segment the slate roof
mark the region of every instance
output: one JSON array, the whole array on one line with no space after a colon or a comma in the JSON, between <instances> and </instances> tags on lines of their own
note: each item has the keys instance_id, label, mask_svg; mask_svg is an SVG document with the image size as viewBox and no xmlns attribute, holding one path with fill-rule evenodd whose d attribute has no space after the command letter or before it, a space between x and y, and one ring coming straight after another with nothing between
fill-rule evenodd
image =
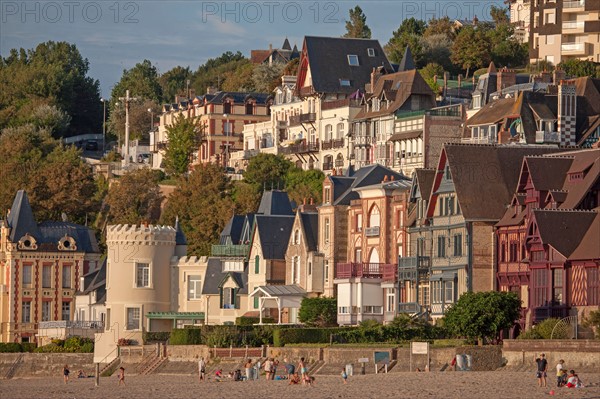
<instances>
[{"instance_id":1,"label":"slate roof","mask_svg":"<svg viewBox=\"0 0 600 399\"><path fill-rule=\"evenodd\" d=\"M600 259L600 208L595 208L596 216L578 245L569 257L569 260L577 260Z\"/></svg>"},{"instance_id":2,"label":"slate roof","mask_svg":"<svg viewBox=\"0 0 600 399\"><path fill-rule=\"evenodd\" d=\"M299 214L303 228L305 241L309 251L317 251L318 235L318 213L314 212L302 212Z\"/></svg>"},{"instance_id":3,"label":"slate roof","mask_svg":"<svg viewBox=\"0 0 600 399\"><path fill-rule=\"evenodd\" d=\"M243 228L247 215L234 215L228 222L225 226L220 235L220 245L227 245L229 244L236 245L240 242Z\"/></svg>"},{"instance_id":4,"label":"slate roof","mask_svg":"<svg viewBox=\"0 0 600 399\"><path fill-rule=\"evenodd\" d=\"M331 175L331 176L326 177L331 180L333 189L332 196L333 194L332 202L335 203L337 199L347 191L352 185L354 181L354 177L346 176L341 176L339 175L335 176Z\"/></svg>"},{"instance_id":5,"label":"slate roof","mask_svg":"<svg viewBox=\"0 0 600 399\"><path fill-rule=\"evenodd\" d=\"M273 259L278 260L285 259L285 252L286 252L294 222L294 216L282 216L278 215L274 216L256 215L255 223L264 259Z\"/></svg>"},{"instance_id":6,"label":"slate roof","mask_svg":"<svg viewBox=\"0 0 600 399\"><path fill-rule=\"evenodd\" d=\"M84 275L84 286L85 288L82 294L88 294L96 290L96 304L100 304L105 303L106 299L106 273L107 263L106 257L100 267Z\"/></svg>"},{"instance_id":7,"label":"slate roof","mask_svg":"<svg viewBox=\"0 0 600 399\"><path fill-rule=\"evenodd\" d=\"M464 216L465 220L501 220L506 210L506 206L511 203L520 175L520 166L523 161L523 157L527 155L538 155L561 151L555 147L543 146L515 146L481 145L451 143L444 146L443 151L446 155L458 201ZM439 187L442 175L440 168L444 167L440 163L431 195ZM429 204L430 209L436 205L433 200Z\"/></svg>"},{"instance_id":8,"label":"slate roof","mask_svg":"<svg viewBox=\"0 0 600 399\"><path fill-rule=\"evenodd\" d=\"M248 294L248 272L247 268L242 272L223 272L221 260L220 258L209 257L203 285L202 294L211 295L219 295L222 284L227 275L230 275L240 287L239 294Z\"/></svg>"},{"instance_id":9,"label":"slate roof","mask_svg":"<svg viewBox=\"0 0 600 399\"><path fill-rule=\"evenodd\" d=\"M279 190L270 190L263 193L260 204L258 209L257 214L268 215L294 215L290 201L287 192Z\"/></svg>"},{"instance_id":10,"label":"slate roof","mask_svg":"<svg viewBox=\"0 0 600 399\"><path fill-rule=\"evenodd\" d=\"M94 232L88 227L68 222L46 221L38 224L35 219L27 194L24 190L19 190L16 195L12 205L10 213L5 221L10 229L9 240L12 242L18 242L24 235L29 234L34 237L39 246L44 245L44 250L58 250L58 242L66 235L72 237L76 242L77 248L76 252L99 253L100 251Z\"/></svg>"},{"instance_id":11,"label":"slate roof","mask_svg":"<svg viewBox=\"0 0 600 399\"><path fill-rule=\"evenodd\" d=\"M593 211L553 210L533 210L534 218L538 227L540 236L543 243L551 246L568 259L577 248L581 246L583 238L588 234L588 231L599 214ZM579 253L583 253L585 248L582 247ZM598 244L597 240L600 236L596 235L596 244ZM594 230L590 233L593 238Z\"/></svg>"},{"instance_id":12,"label":"slate roof","mask_svg":"<svg viewBox=\"0 0 600 399\"><path fill-rule=\"evenodd\" d=\"M359 194L353 189L380 183L384 180L385 176L388 176L388 180L393 175L394 180L407 179L403 174L394 171L379 164L374 164L363 167L356 171L354 175L349 179L354 179L350 185L342 194L337 197L333 203L333 205L350 205L350 200L359 199ZM344 186L347 186L347 182L344 182ZM332 181L335 185L335 181L333 178Z\"/></svg>"},{"instance_id":13,"label":"slate roof","mask_svg":"<svg viewBox=\"0 0 600 399\"><path fill-rule=\"evenodd\" d=\"M312 86L317 93L341 93L350 94L363 89L365 84L370 82L372 69L383 66L387 73L392 73L393 69L386 56L379 42L373 39L305 36L303 48L307 55L312 79ZM348 60L347 55L357 55L359 60L359 66L350 66ZM340 79L350 80L350 86L340 86ZM368 57L368 48L374 49L375 57ZM298 81L297 88L302 88L303 82ZM301 78L302 74L300 72L297 79Z\"/></svg>"},{"instance_id":14,"label":"slate roof","mask_svg":"<svg viewBox=\"0 0 600 399\"><path fill-rule=\"evenodd\" d=\"M273 297L286 296L303 296L307 294L305 290L300 287L296 285L269 285L265 286L260 286L256 288L262 291L268 295Z\"/></svg>"},{"instance_id":15,"label":"slate roof","mask_svg":"<svg viewBox=\"0 0 600 399\"><path fill-rule=\"evenodd\" d=\"M380 98L384 97L391 101L388 107L383 107L377 111L367 111L365 106L354 118L355 121L362 119L391 114L401 109L406 109L410 110L411 105L409 100L412 95L417 95L423 97L430 102L422 105L421 109L427 109L436 107L435 94L423 78L419 72L414 69L380 76L373 89L373 93L369 98Z\"/></svg>"},{"instance_id":16,"label":"slate roof","mask_svg":"<svg viewBox=\"0 0 600 399\"><path fill-rule=\"evenodd\" d=\"M409 45L407 46L403 55L403 57L397 71L404 71L415 70L416 68Z\"/></svg>"},{"instance_id":17,"label":"slate roof","mask_svg":"<svg viewBox=\"0 0 600 399\"><path fill-rule=\"evenodd\" d=\"M435 169L416 169L416 178L418 185L418 190L419 188L421 198L428 199L431 193L431 189L433 185L435 174Z\"/></svg>"}]
</instances>

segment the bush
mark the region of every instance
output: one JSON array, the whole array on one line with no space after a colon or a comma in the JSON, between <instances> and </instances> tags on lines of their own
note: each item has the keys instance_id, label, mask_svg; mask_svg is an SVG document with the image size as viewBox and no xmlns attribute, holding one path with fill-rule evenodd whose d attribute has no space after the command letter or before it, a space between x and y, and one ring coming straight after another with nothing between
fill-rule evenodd
<instances>
[{"instance_id":1,"label":"bush","mask_svg":"<svg viewBox=\"0 0 600 399\"><path fill-rule=\"evenodd\" d=\"M145 344L149 343L158 342L164 342L169 340L171 332L144 332L143 336L143 340Z\"/></svg>"},{"instance_id":2,"label":"bush","mask_svg":"<svg viewBox=\"0 0 600 399\"><path fill-rule=\"evenodd\" d=\"M0 353L14 353L23 352L22 344L18 343L0 343Z\"/></svg>"},{"instance_id":3,"label":"bush","mask_svg":"<svg viewBox=\"0 0 600 399\"><path fill-rule=\"evenodd\" d=\"M584 327L591 328L595 330L596 338L600 340L600 310L596 310L598 311L592 311L590 312L588 317L583 316L583 321L582 323Z\"/></svg>"},{"instance_id":4,"label":"bush","mask_svg":"<svg viewBox=\"0 0 600 399\"><path fill-rule=\"evenodd\" d=\"M259 317L252 317L242 316L235 319L235 325L240 326L252 326L257 324L261 321ZM267 317L263 317L263 323L270 324L274 323L275 322L273 318Z\"/></svg>"},{"instance_id":5,"label":"bush","mask_svg":"<svg viewBox=\"0 0 600 399\"><path fill-rule=\"evenodd\" d=\"M201 329L197 328L185 328L183 329L173 329L170 334L169 341L169 345L198 345L202 343Z\"/></svg>"},{"instance_id":6,"label":"bush","mask_svg":"<svg viewBox=\"0 0 600 399\"><path fill-rule=\"evenodd\" d=\"M273 345L277 347L285 346L285 344L310 343L322 343L326 344L330 343L331 334L338 334L343 331L354 329L352 328L337 327L339 328L282 328L278 329L273 332Z\"/></svg>"},{"instance_id":7,"label":"bush","mask_svg":"<svg viewBox=\"0 0 600 399\"><path fill-rule=\"evenodd\" d=\"M202 342L206 345L210 346L223 347L227 347L231 345L236 346L238 345L239 336L235 327L231 326L216 326L204 330L202 336Z\"/></svg>"},{"instance_id":8,"label":"bush","mask_svg":"<svg viewBox=\"0 0 600 399\"><path fill-rule=\"evenodd\" d=\"M337 325L337 298L316 297L318 298L303 298L298 315L300 321L310 326L324 327Z\"/></svg>"},{"instance_id":9,"label":"bush","mask_svg":"<svg viewBox=\"0 0 600 399\"><path fill-rule=\"evenodd\" d=\"M555 318L549 318L532 327L531 329L527 330L519 335L517 339L551 339L553 330L556 325L560 320ZM566 338L566 334L555 334L554 339L562 339Z\"/></svg>"},{"instance_id":10,"label":"bush","mask_svg":"<svg viewBox=\"0 0 600 399\"><path fill-rule=\"evenodd\" d=\"M34 349L33 351L39 353L92 353L94 349L94 343L92 339L84 338L76 336L75 337L71 337L66 340L53 339L51 343Z\"/></svg>"},{"instance_id":11,"label":"bush","mask_svg":"<svg viewBox=\"0 0 600 399\"><path fill-rule=\"evenodd\" d=\"M37 348L37 344L35 343L21 343L22 351L23 352L30 352L28 353L35 352L33 351Z\"/></svg>"}]
</instances>

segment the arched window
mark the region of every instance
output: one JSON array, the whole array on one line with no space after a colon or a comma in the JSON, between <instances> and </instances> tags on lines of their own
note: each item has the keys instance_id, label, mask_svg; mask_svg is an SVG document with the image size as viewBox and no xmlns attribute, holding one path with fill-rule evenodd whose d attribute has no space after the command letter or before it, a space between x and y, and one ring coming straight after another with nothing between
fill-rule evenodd
<instances>
[{"instance_id":1,"label":"arched window","mask_svg":"<svg viewBox=\"0 0 600 399\"><path fill-rule=\"evenodd\" d=\"M325 244L328 244L330 240L330 222L329 218L325 218L324 223L324 240Z\"/></svg>"},{"instance_id":2,"label":"arched window","mask_svg":"<svg viewBox=\"0 0 600 399\"><path fill-rule=\"evenodd\" d=\"M248 115L253 115L254 113L254 103L251 101L247 101L245 105L245 114Z\"/></svg>"},{"instance_id":3,"label":"arched window","mask_svg":"<svg viewBox=\"0 0 600 399\"><path fill-rule=\"evenodd\" d=\"M226 114L230 114L232 110L231 101L230 99L226 99L223 104L223 113Z\"/></svg>"},{"instance_id":4,"label":"arched window","mask_svg":"<svg viewBox=\"0 0 600 399\"><path fill-rule=\"evenodd\" d=\"M292 260L292 284L299 284L300 282L300 257L298 256L294 256Z\"/></svg>"},{"instance_id":5,"label":"arched window","mask_svg":"<svg viewBox=\"0 0 600 399\"><path fill-rule=\"evenodd\" d=\"M330 124L329 124L325 126L325 135L324 140L328 141L333 139L333 126Z\"/></svg>"},{"instance_id":6,"label":"arched window","mask_svg":"<svg viewBox=\"0 0 600 399\"><path fill-rule=\"evenodd\" d=\"M374 205L371 209L369 213L369 227L379 227L380 225L380 213L378 207Z\"/></svg>"},{"instance_id":7,"label":"arched window","mask_svg":"<svg viewBox=\"0 0 600 399\"><path fill-rule=\"evenodd\" d=\"M296 229L294 233L294 238L293 243L296 245L300 244L300 233L299 229Z\"/></svg>"},{"instance_id":8,"label":"arched window","mask_svg":"<svg viewBox=\"0 0 600 399\"><path fill-rule=\"evenodd\" d=\"M345 132L345 128L344 123L338 123L337 126L336 139L343 139Z\"/></svg>"}]
</instances>

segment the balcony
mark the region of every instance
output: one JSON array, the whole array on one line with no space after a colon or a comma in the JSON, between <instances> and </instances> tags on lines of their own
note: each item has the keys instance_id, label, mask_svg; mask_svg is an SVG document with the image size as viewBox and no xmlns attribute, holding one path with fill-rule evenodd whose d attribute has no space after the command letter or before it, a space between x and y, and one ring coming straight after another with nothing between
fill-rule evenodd
<instances>
[{"instance_id":1,"label":"balcony","mask_svg":"<svg viewBox=\"0 0 600 399\"><path fill-rule=\"evenodd\" d=\"M561 51L569 55L579 55L583 56L588 55L588 43L582 42L580 43L565 43L561 45Z\"/></svg>"},{"instance_id":2,"label":"balcony","mask_svg":"<svg viewBox=\"0 0 600 399\"><path fill-rule=\"evenodd\" d=\"M462 138L461 141L462 143L473 144L497 144L497 140L493 137L487 136L485 137L470 137Z\"/></svg>"},{"instance_id":3,"label":"balcony","mask_svg":"<svg viewBox=\"0 0 600 399\"><path fill-rule=\"evenodd\" d=\"M335 166L338 167L343 167L344 165L344 160L342 159L336 159L335 162Z\"/></svg>"},{"instance_id":4,"label":"balcony","mask_svg":"<svg viewBox=\"0 0 600 399\"><path fill-rule=\"evenodd\" d=\"M384 277L388 278L395 275L395 269L397 269L396 265L379 263L338 263L336 267L335 276L336 279L356 278L372 278L383 279Z\"/></svg>"},{"instance_id":5,"label":"balcony","mask_svg":"<svg viewBox=\"0 0 600 399\"><path fill-rule=\"evenodd\" d=\"M536 131L536 143L560 143L560 136L558 132L554 132Z\"/></svg>"},{"instance_id":6,"label":"balcony","mask_svg":"<svg viewBox=\"0 0 600 399\"><path fill-rule=\"evenodd\" d=\"M39 329L68 328L91 329L101 330L104 329L104 321L48 321L44 322L39 322Z\"/></svg>"},{"instance_id":7,"label":"balcony","mask_svg":"<svg viewBox=\"0 0 600 399\"><path fill-rule=\"evenodd\" d=\"M421 308L422 308L420 304L416 302L408 302L406 303L399 303L398 306L398 313L400 313L417 314L421 312Z\"/></svg>"},{"instance_id":8,"label":"balcony","mask_svg":"<svg viewBox=\"0 0 600 399\"><path fill-rule=\"evenodd\" d=\"M380 235L380 226L375 226L371 227L367 227L365 230L365 233L366 237L375 237Z\"/></svg>"},{"instance_id":9,"label":"balcony","mask_svg":"<svg viewBox=\"0 0 600 399\"><path fill-rule=\"evenodd\" d=\"M307 113L303 114L290 116L289 121L289 126L297 126L306 123L311 123L316 121L316 113Z\"/></svg>"},{"instance_id":10,"label":"balcony","mask_svg":"<svg viewBox=\"0 0 600 399\"><path fill-rule=\"evenodd\" d=\"M357 136L354 138L354 142L355 146L370 146L373 140L374 139L370 136L360 135L361 136Z\"/></svg>"},{"instance_id":11,"label":"balcony","mask_svg":"<svg viewBox=\"0 0 600 399\"><path fill-rule=\"evenodd\" d=\"M332 170L333 168L333 162L324 162L322 166L322 170L325 171Z\"/></svg>"},{"instance_id":12,"label":"balcony","mask_svg":"<svg viewBox=\"0 0 600 399\"><path fill-rule=\"evenodd\" d=\"M334 139L323 141L321 146L322 150L328 150L332 149L343 148L344 146L344 140L343 138L341 139Z\"/></svg>"},{"instance_id":13,"label":"balcony","mask_svg":"<svg viewBox=\"0 0 600 399\"><path fill-rule=\"evenodd\" d=\"M563 2L563 12L565 13L577 11L584 11L585 9L585 0L581 0L579 1L567 1Z\"/></svg>"},{"instance_id":14,"label":"balcony","mask_svg":"<svg viewBox=\"0 0 600 399\"><path fill-rule=\"evenodd\" d=\"M360 100L356 99L345 98L347 99L342 99L323 102L321 105L321 109L322 111L340 108L345 107L361 107Z\"/></svg>"},{"instance_id":15,"label":"balcony","mask_svg":"<svg viewBox=\"0 0 600 399\"><path fill-rule=\"evenodd\" d=\"M585 25L585 21L568 21L562 23L563 30L574 30L583 31ZM569 32L563 32L566 33L571 33Z\"/></svg>"},{"instance_id":16,"label":"balcony","mask_svg":"<svg viewBox=\"0 0 600 399\"><path fill-rule=\"evenodd\" d=\"M246 257L248 253L249 249L249 245L212 245L211 254L216 257Z\"/></svg>"},{"instance_id":17,"label":"balcony","mask_svg":"<svg viewBox=\"0 0 600 399\"><path fill-rule=\"evenodd\" d=\"M401 281L417 281L417 271L421 275L428 274L431 264L431 258L424 256L417 257L403 257L399 258L399 262L398 266L399 270L399 276L398 276Z\"/></svg>"},{"instance_id":18,"label":"balcony","mask_svg":"<svg viewBox=\"0 0 600 399\"><path fill-rule=\"evenodd\" d=\"M297 154L313 152L319 152L319 145L318 141L316 142L311 142L307 143L303 141L303 142L297 144L293 144L286 147L281 147L281 154Z\"/></svg>"}]
</instances>

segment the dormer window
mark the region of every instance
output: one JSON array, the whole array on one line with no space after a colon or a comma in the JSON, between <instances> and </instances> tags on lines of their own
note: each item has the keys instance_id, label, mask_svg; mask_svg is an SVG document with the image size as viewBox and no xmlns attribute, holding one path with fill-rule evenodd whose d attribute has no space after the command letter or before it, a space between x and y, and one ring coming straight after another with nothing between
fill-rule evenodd
<instances>
[{"instance_id":1,"label":"dormer window","mask_svg":"<svg viewBox=\"0 0 600 399\"><path fill-rule=\"evenodd\" d=\"M350 80L344 79L340 79L340 86L345 87L350 87L351 85L351 84Z\"/></svg>"},{"instance_id":2,"label":"dormer window","mask_svg":"<svg viewBox=\"0 0 600 399\"><path fill-rule=\"evenodd\" d=\"M226 114L230 114L232 109L230 100L228 98L223 104L223 113Z\"/></svg>"},{"instance_id":3,"label":"dormer window","mask_svg":"<svg viewBox=\"0 0 600 399\"><path fill-rule=\"evenodd\" d=\"M76 251L77 248L75 240L71 237L67 235L66 235L58 241L58 249L62 251Z\"/></svg>"},{"instance_id":4,"label":"dormer window","mask_svg":"<svg viewBox=\"0 0 600 399\"><path fill-rule=\"evenodd\" d=\"M28 234L24 235L19 241L17 246L19 250L37 250L37 247L38 248L36 239L32 236Z\"/></svg>"},{"instance_id":5,"label":"dormer window","mask_svg":"<svg viewBox=\"0 0 600 399\"><path fill-rule=\"evenodd\" d=\"M375 50L372 48L368 48L367 51L369 57L375 57Z\"/></svg>"},{"instance_id":6,"label":"dormer window","mask_svg":"<svg viewBox=\"0 0 600 399\"><path fill-rule=\"evenodd\" d=\"M349 55L347 56L348 60L348 64L351 66L359 66L359 60L357 55Z\"/></svg>"}]
</instances>

